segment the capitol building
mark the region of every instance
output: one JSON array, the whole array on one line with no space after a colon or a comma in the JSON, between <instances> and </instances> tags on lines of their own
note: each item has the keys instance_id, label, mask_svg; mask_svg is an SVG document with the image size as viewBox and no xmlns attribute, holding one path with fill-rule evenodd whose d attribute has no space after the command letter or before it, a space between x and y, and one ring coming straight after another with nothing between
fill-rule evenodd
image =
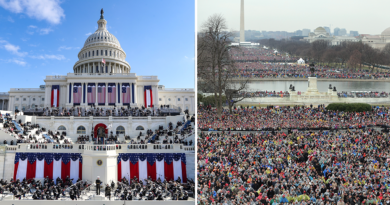
<instances>
[{"instance_id":1,"label":"capitol building","mask_svg":"<svg viewBox=\"0 0 390 205\"><path fill-rule=\"evenodd\" d=\"M132 72L130 64L126 60L126 54L117 38L107 30L107 22L102 9L97 30L87 38L82 49L78 52L78 60L73 67L73 72L66 75L46 76L45 83L38 88L12 88L7 92L0 93L0 161L0 174L3 179L31 179L42 180L46 177L53 179L70 177L75 183L77 179L86 181L96 188L95 180L99 178L104 186L121 181L125 178L130 181L135 178L145 182L158 179L171 181L175 180L188 187L187 179L195 179L195 134L194 129L195 93L193 88L167 88L159 84L160 80L157 76L139 76ZM106 200L105 204L118 204L109 202L101 195L87 192L81 200ZM0 199L6 204L17 204L12 193L5 193ZM167 195L163 200L168 200L173 197ZM32 195L28 193L26 199L31 199ZM180 204L194 204L188 201ZM68 196L61 200L70 200Z\"/></svg>"},{"instance_id":2,"label":"capitol building","mask_svg":"<svg viewBox=\"0 0 390 205\"><path fill-rule=\"evenodd\" d=\"M156 107L160 105L168 105L175 106L183 110L187 110L193 114L195 110L195 93L193 88L187 89L183 88L169 89L164 86L159 84L160 79L156 76L137 76L136 73L132 73L130 64L126 60L126 54L117 38L107 30L107 22L102 14L98 22L98 29L91 35L86 40L83 47L78 54L78 60L73 67L73 72L66 75L54 76L46 76L45 84L37 88L12 88L6 93L0 93L0 109L13 111L18 110L23 111L30 108L57 107L74 107L72 106L85 107L90 105L103 106L124 106L139 107L143 106L148 107ZM125 95L121 92L124 87ZM144 95L146 90L149 95ZM105 64L101 63L104 58Z\"/></svg>"}]
</instances>

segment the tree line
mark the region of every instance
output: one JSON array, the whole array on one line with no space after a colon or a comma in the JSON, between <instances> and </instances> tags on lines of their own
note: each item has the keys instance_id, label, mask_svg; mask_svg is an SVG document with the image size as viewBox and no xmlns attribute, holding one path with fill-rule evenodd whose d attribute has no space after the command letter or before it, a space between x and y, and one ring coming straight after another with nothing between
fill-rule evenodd
<instances>
[{"instance_id":1,"label":"tree line","mask_svg":"<svg viewBox=\"0 0 390 205\"><path fill-rule=\"evenodd\" d=\"M286 52L292 56L304 59L307 63L313 61L318 65L333 64L339 64L342 66L347 66L351 68L361 68L363 64L369 66L372 70L379 65L390 65L390 43L385 46L383 50L376 49L367 44L362 43L361 41L357 42L341 42L340 45L330 45L328 40L318 40L311 43L300 41L278 40L272 39L264 39L260 40L260 44L276 49L282 52Z\"/></svg>"}]
</instances>

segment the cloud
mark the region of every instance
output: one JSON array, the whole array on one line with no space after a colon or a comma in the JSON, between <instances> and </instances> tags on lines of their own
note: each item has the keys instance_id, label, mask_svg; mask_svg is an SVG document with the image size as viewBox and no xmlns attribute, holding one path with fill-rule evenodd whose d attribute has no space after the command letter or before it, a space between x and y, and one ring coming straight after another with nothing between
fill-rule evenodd
<instances>
[{"instance_id":1,"label":"cloud","mask_svg":"<svg viewBox=\"0 0 390 205\"><path fill-rule=\"evenodd\" d=\"M42 35L44 35L49 34L47 33L54 31L52 29L48 28L43 28L45 29L40 29L40 34Z\"/></svg>"},{"instance_id":2,"label":"cloud","mask_svg":"<svg viewBox=\"0 0 390 205\"><path fill-rule=\"evenodd\" d=\"M84 35L89 36L93 33L90 32Z\"/></svg>"},{"instance_id":3,"label":"cloud","mask_svg":"<svg viewBox=\"0 0 390 205\"><path fill-rule=\"evenodd\" d=\"M40 20L45 20L53 24L59 24L63 18L65 18L64 10L60 6L61 0L0 0L0 6L7 10L8 10L14 13L21 13L25 14L31 18L34 18Z\"/></svg>"},{"instance_id":4,"label":"cloud","mask_svg":"<svg viewBox=\"0 0 390 205\"><path fill-rule=\"evenodd\" d=\"M66 58L62 55L55 55L43 54L45 55L29 56L34 59L49 60L65 60Z\"/></svg>"},{"instance_id":5,"label":"cloud","mask_svg":"<svg viewBox=\"0 0 390 205\"><path fill-rule=\"evenodd\" d=\"M184 56L185 59L189 59L194 60L194 58L190 58L186 56Z\"/></svg>"},{"instance_id":6,"label":"cloud","mask_svg":"<svg viewBox=\"0 0 390 205\"><path fill-rule=\"evenodd\" d=\"M39 32L40 35L46 35L53 31L53 29L49 28L38 28L37 26L32 25L28 26L28 27L26 32L31 35L32 35L36 32Z\"/></svg>"},{"instance_id":7,"label":"cloud","mask_svg":"<svg viewBox=\"0 0 390 205\"><path fill-rule=\"evenodd\" d=\"M25 66L27 63L26 62L22 60L12 59L13 60L9 60L9 62L12 62L22 66Z\"/></svg>"},{"instance_id":8,"label":"cloud","mask_svg":"<svg viewBox=\"0 0 390 205\"><path fill-rule=\"evenodd\" d=\"M22 41L28 41L30 39L28 38L21 38Z\"/></svg>"},{"instance_id":9,"label":"cloud","mask_svg":"<svg viewBox=\"0 0 390 205\"><path fill-rule=\"evenodd\" d=\"M10 22L14 23L14 19L13 21L12 17L8 16L7 20Z\"/></svg>"},{"instance_id":10,"label":"cloud","mask_svg":"<svg viewBox=\"0 0 390 205\"><path fill-rule=\"evenodd\" d=\"M28 52L19 52L20 48L21 47L11 44L8 42L4 40L0 40L0 48L3 48L11 53L16 55L22 57L28 54L26 53Z\"/></svg>"},{"instance_id":11,"label":"cloud","mask_svg":"<svg viewBox=\"0 0 390 205\"><path fill-rule=\"evenodd\" d=\"M63 46L59 47L58 51L65 50L78 49L80 49L80 47L74 47Z\"/></svg>"}]
</instances>

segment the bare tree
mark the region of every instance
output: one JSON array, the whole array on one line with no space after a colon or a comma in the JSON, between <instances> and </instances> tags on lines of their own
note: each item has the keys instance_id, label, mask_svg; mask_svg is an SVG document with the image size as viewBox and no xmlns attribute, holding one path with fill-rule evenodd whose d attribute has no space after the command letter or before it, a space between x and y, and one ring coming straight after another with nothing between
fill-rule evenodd
<instances>
[{"instance_id":1,"label":"bare tree","mask_svg":"<svg viewBox=\"0 0 390 205\"><path fill-rule=\"evenodd\" d=\"M227 90L239 91L245 89L245 86L248 80L243 81L237 81L233 80L234 76L238 71L229 53L230 49L239 49L236 47L232 47L229 39L233 36L231 32L227 31L226 21L222 16L218 14L208 17L208 20L203 23L201 32L198 36L198 44L197 48L198 52L197 60L198 64L198 77L201 82L197 83L209 88L214 94L215 104L217 108L217 115L221 117L223 101L223 96ZM240 86L234 86L237 85L241 85L244 84L244 87Z\"/></svg>"},{"instance_id":2,"label":"bare tree","mask_svg":"<svg viewBox=\"0 0 390 205\"><path fill-rule=\"evenodd\" d=\"M311 45L312 54L314 59L315 59L319 62L321 62L322 57L324 54L328 46L329 42L324 40L316 40L318 41L314 41Z\"/></svg>"},{"instance_id":3,"label":"bare tree","mask_svg":"<svg viewBox=\"0 0 390 205\"><path fill-rule=\"evenodd\" d=\"M357 65L360 64L361 64L361 53L357 50L353 51L353 52L348 61L348 63L351 67L356 68Z\"/></svg>"}]
</instances>

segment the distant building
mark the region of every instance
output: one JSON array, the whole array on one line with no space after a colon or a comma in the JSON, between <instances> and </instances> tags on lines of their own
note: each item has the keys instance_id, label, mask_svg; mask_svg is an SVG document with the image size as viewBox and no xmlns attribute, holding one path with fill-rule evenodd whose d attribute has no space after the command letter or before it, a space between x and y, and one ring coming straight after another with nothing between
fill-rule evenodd
<instances>
[{"instance_id":1,"label":"distant building","mask_svg":"<svg viewBox=\"0 0 390 205\"><path fill-rule=\"evenodd\" d=\"M296 31L295 32L295 36L302 36L302 30L298 30Z\"/></svg>"},{"instance_id":2,"label":"distant building","mask_svg":"<svg viewBox=\"0 0 390 205\"><path fill-rule=\"evenodd\" d=\"M340 30L338 34L338 36L346 36L347 32L345 28L344 28L340 29Z\"/></svg>"},{"instance_id":3,"label":"distant building","mask_svg":"<svg viewBox=\"0 0 390 205\"><path fill-rule=\"evenodd\" d=\"M359 36L359 35L358 31L350 31L350 36L354 37Z\"/></svg>"},{"instance_id":4,"label":"distant building","mask_svg":"<svg viewBox=\"0 0 390 205\"><path fill-rule=\"evenodd\" d=\"M334 35L335 36L339 36L339 32L340 30L337 26L334 30L333 36Z\"/></svg>"},{"instance_id":5,"label":"distant building","mask_svg":"<svg viewBox=\"0 0 390 205\"><path fill-rule=\"evenodd\" d=\"M328 27L323 27L326 31L327 33L331 34L330 28Z\"/></svg>"},{"instance_id":6,"label":"distant building","mask_svg":"<svg viewBox=\"0 0 390 205\"><path fill-rule=\"evenodd\" d=\"M309 33L309 36L302 39L299 41L305 41L311 43L318 40L324 40L329 41L329 45L339 45L343 42L356 42L360 40L354 37L344 36L331 36L323 27L319 27L315 29L314 32Z\"/></svg>"},{"instance_id":7,"label":"distant building","mask_svg":"<svg viewBox=\"0 0 390 205\"><path fill-rule=\"evenodd\" d=\"M360 34L357 38L362 41L362 42L371 46L374 48L379 49L383 49L386 45L386 44L390 43L390 27L386 29L379 35Z\"/></svg>"},{"instance_id":8,"label":"distant building","mask_svg":"<svg viewBox=\"0 0 390 205\"><path fill-rule=\"evenodd\" d=\"M311 31L310 29L302 29L302 36L308 36Z\"/></svg>"}]
</instances>

